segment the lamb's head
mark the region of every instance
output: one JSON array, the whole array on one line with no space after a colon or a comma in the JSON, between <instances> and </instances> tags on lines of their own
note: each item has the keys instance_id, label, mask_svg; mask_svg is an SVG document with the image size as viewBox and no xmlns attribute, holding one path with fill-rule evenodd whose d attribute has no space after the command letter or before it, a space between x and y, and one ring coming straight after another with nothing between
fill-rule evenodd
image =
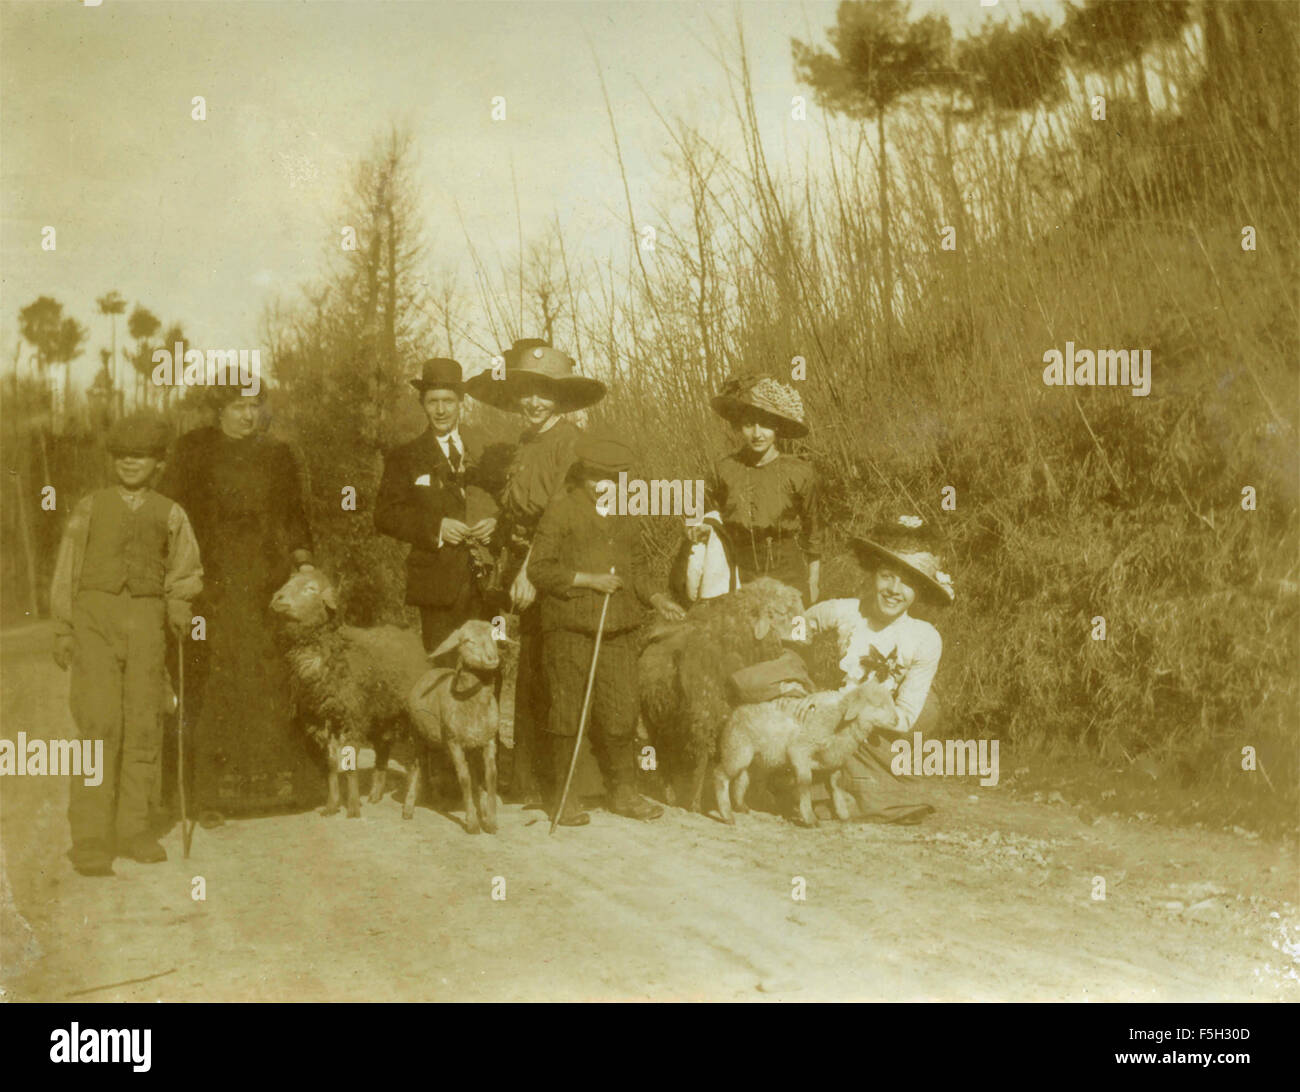
<instances>
[{"instance_id":1,"label":"lamb's head","mask_svg":"<svg viewBox=\"0 0 1300 1092\"><path fill-rule=\"evenodd\" d=\"M881 683L871 680L840 692L842 700L841 724L849 727L857 738L864 739L877 730L893 730L897 724L898 716L896 707L888 689Z\"/></svg>"},{"instance_id":2,"label":"lamb's head","mask_svg":"<svg viewBox=\"0 0 1300 1092\"><path fill-rule=\"evenodd\" d=\"M329 623L337 610L336 590L322 571L312 568L296 572L274 593L270 604L272 612L277 615L286 630L303 632L317 629Z\"/></svg>"},{"instance_id":3,"label":"lamb's head","mask_svg":"<svg viewBox=\"0 0 1300 1092\"><path fill-rule=\"evenodd\" d=\"M498 639L490 622L472 619L465 622L445 639L429 656L433 660L455 649L458 655L458 665L480 674L496 673L500 666L500 656L497 645Z\"/></svg>"}]
</instances>

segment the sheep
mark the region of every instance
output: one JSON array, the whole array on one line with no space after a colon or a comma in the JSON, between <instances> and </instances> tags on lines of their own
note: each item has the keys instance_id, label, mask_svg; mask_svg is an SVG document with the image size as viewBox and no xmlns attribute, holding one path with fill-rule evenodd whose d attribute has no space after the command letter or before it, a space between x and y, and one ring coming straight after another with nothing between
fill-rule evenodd
<instances>
[{"instance_id":1,"label":"sheep","mask_svg":"<svg viewBox=\"0 0 1300 1092\"><path fill-rule=\"evenodd\" d=\"M798 812L804 826L819 825L811 804L811 781L813 770L829 770L833 810L841 821L850 818L851 797L839 786L840 771L858 745L876 730L894 728L898 716L887 688L873 680L847 689L818 691L805 697L789 696L736 707L721 734L719 760L714 769L714 784L719 813L725 823L734 824L731 802L731 787L734 780L736 810L744 812L749 767L756 756L769 766L787 762L795 771L798 788Z\"/></svg>"},{"instance_id":2,"label":"sheep","mask_svg":"<svg viewBox=\"0 0 1300 1092\"><path fill-rule=\"evenodd\" d=\"M323 815L337 814L340 804L340 781L346 772L348 818L360 817L360 798L355 756L362 745L369 742L376 753L369 803L379 803L383 799L389 753L394 740L407 732L409 723L405 700L413 683L428 667L419 635L392 625L361 628L340 625L337 618L337 597L334 587L320 570L310 569L296 572L272 597L271 608L290 671L291 694L299 717L313 739L327 754L328 799ZM346 748L352 748L351 762L345 764Z\"/></svg>"},{"instance_id":3,"label":"sheep","mask_svg":"<svg viewBox=\"0 0 1300 1092\"><path fill-rule=\"evenodd\" d=\"M436 668L423 675L409 691L406 704L409 717L419 740L427 747L441 743L452 757L465 806L467 833L496 833L496 748L500 709L494 687L501 662L492 625L484 620L468 620L446 638L430 658L435 659L455 648L458 653L456 668ZM484 766L481 793L481 824L465 750L480 750ZM412 818L418 791L420 763L414 765L402 813L404 820Z\"/></svg>"},{"instance_id":4,"label":"sheep","mask_svg":"<svg viewBox=\"0 0 1300 1092\"><path fill-rule=\"evenodd\" d=\"M804 610L799 592L771 578L760 578L728 595L694 605L682 623L656 627L638 661L638 675L641 730L656 746L669 789L669 803L675 799L680 770L691 770L690 810L700 812L709 761L715 755L719 734L732 710L727 695L730 677L739 669L780 655L782 639L791 636L794 618Z\"/></svg>"}]
</instances>

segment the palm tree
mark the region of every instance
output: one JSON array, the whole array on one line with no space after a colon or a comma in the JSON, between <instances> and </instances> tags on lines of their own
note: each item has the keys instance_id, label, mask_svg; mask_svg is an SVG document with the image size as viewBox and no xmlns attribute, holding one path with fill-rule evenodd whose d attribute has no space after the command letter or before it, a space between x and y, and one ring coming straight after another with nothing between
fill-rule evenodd
<instances>
[{"instance_id":1,"label":"palm tree","mask_svg":"<svg viewBox=\"0 0 1300 1092\"><path fill-rule=\"evenodd\" d=\"M161 321L151 312L138 303L128 317L128 332L135 342L135 348L129 357L136 373L136 404L139 405L144 391L143 400L147 403L147 388L145 384L152 370L152 354L153 348L151 340L161 326Z\"/></svg>"},{"instance_id":2,"label":"palm tree","mask_svg":"<svg viewBox=\"0 0 1300 1092\"><path fill-rule=\"evenodd\" d=\"M830 110L863 120L875 118L876 126L882 260L882 293L887 341L893 313L893 276L890 230L888 161L886 139L886 112L904 96L923 89L949 83L952 73L946 62L951 42L951 29L945 16L927 16L911 22L909 4L903 0L843 0L837 10L836 25L826 31L833 54L796 40L792 43L797 76L814 90L819 102Z\"/></svg>"},{"instance_id":3,"label":"palm tree","mask_svg":"<svg viewBox=\"0 0 1300 1092\"><path fill-rule=\"evenodd\" d=\"M163 347L175 354L173 362L174 368L174 384L180 384L183 365L186 337L180 323L172 323L163 334L162 343ZM162 406L165 411L169 406L174 386L164 386L161 392Z\"/></svg>"},{"instance_id":4,"label":"palm tree","mask_svg":"<svg viewBox=\"0 0 1300 1092\"><path fill-rule=\"evenodd\" d=\"M115 382L115 373L117 357L116 336L116 316L125 312L126 300L114 289L96 300L100 313L110 317L111 333L111 359L113 363L108 369L110 381Z\"/></svg>"},{"instance_id":5,"label":"palm tree","mask_svg":"<svg viewBox=\"0 0 1300 1092\"><path fill-rule=\"evenodd\" d=\"M42 374L50 365L63 363L64 371L60 404L66 398L69 382L70 363L81 355L83 345L88 335L88 330L73 318L63 316L63 305L51 297L42 296L20 311L19 316L21 336L35 348L37 369Z\"/></svg>"}]
</instances>

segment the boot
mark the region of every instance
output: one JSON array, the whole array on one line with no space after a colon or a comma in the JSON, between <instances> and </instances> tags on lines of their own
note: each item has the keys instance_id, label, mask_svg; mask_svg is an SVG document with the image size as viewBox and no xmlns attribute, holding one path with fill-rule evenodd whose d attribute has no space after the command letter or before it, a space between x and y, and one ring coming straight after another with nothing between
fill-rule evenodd
<instances>
[{"instance_id":1,"label":"boot","mask_svg":"<svg viewBox=\"0 0 1300 1092\"><path fill-rule=\"evenodd\" d=\"M69 856L75 870L83 876L114 876L112 866L113 856L106 841L102 839L85 839L74 844Z\"/></svg>"},{"instance_id":2,"label":"boot","mask_svg":"<svg viewBox=\"0 0 1300 1092\"><path fill-rule=\"evenodd\" d=\"M611 743L611 774L614 786L609 806L611 811L622 816L643 821L656 820L664 814L663 807L644 798L635 789L637 747L635 737Z\"/></svg>"},{"instance_id":3,"label":"boot","mask_svg":"<svg viewBox=\"0 0 1300 1092\"><path fill-rule=\"evenodd\" d=\"M163 846L145 830L126 840L125 844L118 850L120 855L141 863L159 863L167 860L167 855Z\"/></svg>"},{"instance_id":4,"label":"boot","mask_svg":"<svg viewBox=\"0 0 1300 1092\"><path fill-rule=\"evenodd\" d=\"M551 810L553 816L564 787L576 747L576 737L550 736L553 767L554 798ZM563 811L558 820L559 826L583 826L590 822L590 815L582 810L577 802L576 793L571 790Z\"/></svg>"}]
</instances>

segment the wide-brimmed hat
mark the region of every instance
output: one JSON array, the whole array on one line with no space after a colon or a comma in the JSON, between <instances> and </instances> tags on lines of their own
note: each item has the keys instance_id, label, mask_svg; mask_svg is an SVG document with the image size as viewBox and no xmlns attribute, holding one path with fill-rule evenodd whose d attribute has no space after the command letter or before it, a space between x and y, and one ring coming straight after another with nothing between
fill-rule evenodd
<instances>
[{"instance_id":1,"label":"wide-brimmed hat","mask_svg":"<svg viewBox=\"0 0 1300 1092\"><path fill-rule=\"evenodd\" d=\"M632 448L613 434L601 431L584 432L574 447L574 457L584 467L601 473L616 474L630 470L635 460L635 454Z\"/></svg>"},{"instance_id":2,"label":"wide-brimmed hat","mask_svg":"<svg viewBox=\"0 0 1300 1092\"><path fill-rule=\"evenodd\" d=\"M860 562L867 568L874 568L882 561L905 571L918 580L917 592L926 594L931 601L946 606L954 602L955 594L951 577L942 570L937 547L922 518L912 515L901 515L894 522L874 528L868 537L851 537L851 544Z\"/></svg>"},{"instance_id":3,"label":"wide-brimmed hat","mask_svg":"<svg viewBox=\"0 0 1300 1092\"><path fill-rule=\"evenodd\" d=\"M804 418L804 410L801 397L794 388L771 377L747 375L731 378L711 401L712 410L734 424L740 425L747 419L755 417L782 436L791 438L805 436L809 430Z\"/></svg>"},{"instance_id":4,"label":"wide-brimmed hat","mask_svg":"<svg viewBox=\"0 0 1300 1092\"><path fill-rule=\"evenodd\" d=\"M465 391L473 397L502 410L519 412L518 399L530 393L537 393L554 401L558 412L569 412L591 406L600 400L606 392L606 386L598 380L576 374L573 358L537 339L521 339L502 354L505 360L505 375L501 378L494 378L491 369L483 370L465 383Z\"/></svg>"},{"instance_id":5,"label":"wide-brimmed hat","mask_svg":"<svg viewBox=\"0 0 1300 1092\"><path fill-rule=\"evenodd\" d=\"M434 358L424 362L421 366L421 374L408 382L421 394L428 389L442 389L462 392L464 388L462 367L456 360L448 358Z\"/></svg>"},{"instance_id":6,"label":"wide-brimmed hat","mask_svg":"<svg viewBox=\"0 0 1300 1092\"><path fill-rule=\"evenodd\" d=\"M164 455L172 437L172 431L166 420L159 414L147 411L137 411L119 419L109 429L105 442L107 450L114 456L136 456L159 457Z\"/></svg>"}]
</instances>

